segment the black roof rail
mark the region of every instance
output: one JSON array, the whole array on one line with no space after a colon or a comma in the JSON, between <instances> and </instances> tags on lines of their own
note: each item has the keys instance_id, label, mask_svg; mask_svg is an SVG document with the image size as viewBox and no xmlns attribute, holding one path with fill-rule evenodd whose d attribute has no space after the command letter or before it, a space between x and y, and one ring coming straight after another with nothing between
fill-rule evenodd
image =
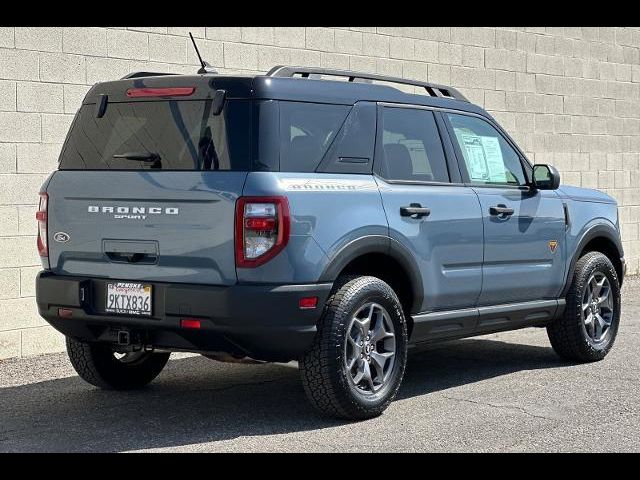
<instances>
[{"instance_id":1,"label":"black roof rail","mask_svg":"<svg viewBox=\"0 0 640 480\"><path fill-rule=\"evenodd\" d=\"M139 71L137 72L133 72L124 76L120 79L129 79L143 77L161 76L172 75L179 75L175 73L161 72L151 72Z\"/></svg>"},{"instance_id":2,"label":"black roof rail","mask_svg":"<svg viewBox=\"0 0 640 480\"><path fill-rule=\"evenodd\" d=\"M304 67L284 66L281 65L273 67L266 75L274 77L292 77L299 75L304 78L308 78L311 75L322 75L342 77L347 77L349 82L353 82L356 79L381 81L385 82L402 84L424 88L430 96L455 99L467 102L469 100L456 89L448 86L389 76L344 70L330 69L311 67Z\"/></svg>"}]
</instances>

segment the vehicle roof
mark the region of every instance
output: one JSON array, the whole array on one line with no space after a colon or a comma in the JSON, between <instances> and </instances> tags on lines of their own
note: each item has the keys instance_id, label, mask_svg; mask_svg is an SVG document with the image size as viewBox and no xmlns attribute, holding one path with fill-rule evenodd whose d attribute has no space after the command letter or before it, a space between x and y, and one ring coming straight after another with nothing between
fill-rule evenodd
<instances>
[{"instance_id":1,"label":"vehicle roof","mask_svg":"<svg viewBox=\"0 0 640 480\"><path fill-rule=\"evenodd\" d=\"M99 95L108 95L108 102L143 101L148 99L129 98L125 92L131 88L153 88L162 87L193 86L197 89L188 99L192 100L213 98L216 90L226 89L228 98L248 98L298 101L352 105L359 101L370 101L418 105L430 107L455 109L490 116L482 108L470 102L458 99L418 94L407 93L388 85L362 82L352 82L322 79L291 77L276 77L264 75L246 76L235 76L204 74L191 75L151 74L147 76L135 76L118 80L98 83L91 87L82 104L95 104Z\"/></svg>"}]
</instances>

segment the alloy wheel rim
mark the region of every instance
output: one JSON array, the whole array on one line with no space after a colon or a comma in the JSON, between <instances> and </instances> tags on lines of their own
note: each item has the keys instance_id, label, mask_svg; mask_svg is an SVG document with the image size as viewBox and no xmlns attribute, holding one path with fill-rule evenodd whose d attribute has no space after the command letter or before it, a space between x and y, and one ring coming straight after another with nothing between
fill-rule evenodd
<instances>
[{"instance_id":1,"label":"alloy wheel rim","mask_svg":"<svg viewBox=\"0 0 640 480\"><path fill-rule=\"evenodd\" d=\"M367 303L359 309L351 319L346 332L346 339L344 351L344 368L351 383L361 392L370 394L379 391L387 382L393 371L395 362L396 346L395 330L390 316L383 306L376 303Z\"/></svg>"},{"instance_id":2,"label":"alloy wheel rim","mask_svg":"<svg viewBox=\"0 0 640 480\"><path fill-rule=\"evenodd\" d=\"M587 334L591 341L595 343L601 343L606 338L611 326L614 314L613 294L609 280L602 272L594 272L589 278L583 295L582 304L582 314L584 326Z\"/></svg>"}]
</instances>

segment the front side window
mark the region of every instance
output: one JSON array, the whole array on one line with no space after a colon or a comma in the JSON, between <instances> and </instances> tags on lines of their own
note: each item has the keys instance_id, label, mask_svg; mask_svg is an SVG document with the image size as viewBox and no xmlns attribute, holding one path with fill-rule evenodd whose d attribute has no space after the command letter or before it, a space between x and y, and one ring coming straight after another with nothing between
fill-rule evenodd
<instances>
[{"instance_id":1,"label":"front side window","mask_svg":"<svg viewBox=\"0 0 640 480\"><path fill-rule=\"evenodd\" d=\"M382 166L380 174L384 178L391 180L417 181L428 182L450 182L443 148L433 113L427 110L406 108L382 107Z\"/></svg>"},{"instance_id":2,"label":"front side window","mask_svg":"<svg viewBox=\"0 0 640 480\"><path fill-rule=\"evenodd\" d=\"M457 143L464 159L464 163L471 183L506 185L512 185L517 186L526 184L526 180L519 155L496 129L488 122L480 118L466 115L454 114L447 114L454 133L454 139Z\"/></svg>"}]
</instances>

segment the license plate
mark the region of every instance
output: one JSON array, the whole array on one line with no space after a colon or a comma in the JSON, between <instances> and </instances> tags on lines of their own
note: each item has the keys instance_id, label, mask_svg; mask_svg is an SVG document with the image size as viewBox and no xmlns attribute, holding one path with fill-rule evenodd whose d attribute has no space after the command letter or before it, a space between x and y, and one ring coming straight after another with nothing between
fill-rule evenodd
<instances>
[{"instance_id":1,"label":"license plate","mask_svg":"<svg viewBox=\"0 0 640 480\"><path fill-rule=\"evenodd\" d=\"M152 286L138 283L117 282L107 284L106 303L106 312L120 314L146 316L150 316L152 312Z\"/></svg>"}]
</instances>

